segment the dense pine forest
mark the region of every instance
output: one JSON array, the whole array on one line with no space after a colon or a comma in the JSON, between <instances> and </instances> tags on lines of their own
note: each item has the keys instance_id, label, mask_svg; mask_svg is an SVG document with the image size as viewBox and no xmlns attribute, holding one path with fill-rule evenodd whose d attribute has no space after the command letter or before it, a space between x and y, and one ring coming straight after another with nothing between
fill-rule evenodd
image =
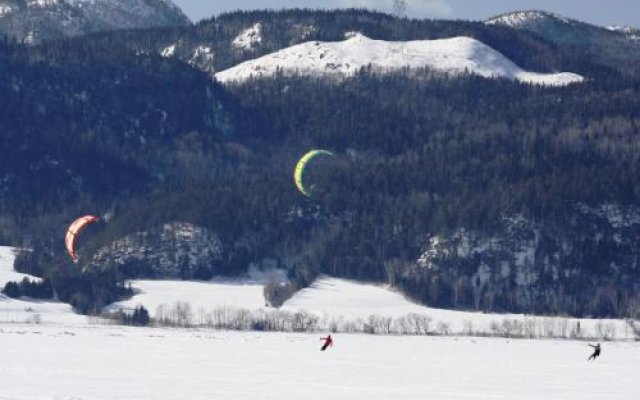
<instances>
[{"instance_id":1,"label":"dense pine forest","mask_svg":"<svg viewBox=\"0 0 640 400\"><path fill-rule=\"evenodd\" d=\"M308 284L320 273L397 285L409 296L432 305L458 308L585 315L629 316L639 311L637 255L612 274L605 253L584 248L579 278L587 290L573 279L540 281L560 300L553 304L514 301L515 286L499 286L499 294L475 299L469 288L457 293L444 271L438 277L415 268L430 236L452 234L461 228L490 236L500 231L503 217L518 215L546 227L572 226L571 212L577 205L637 207L640 202L640 76L636 63L606 63L590 49L555 43L534 33L472 22L407 20L363 11L320 12L298 11L227 14L189 27L98 34L29 48L5 39L0 48L0 239L5 244L32 249L19 257L16 268L48 279L42 284L52 290L25 287L30 293L71 302L82 312L92 312L128 293L122 281L135 274L123 267L93 270L71 264L64 252L61 238L68 223L82 213L109 215L108 221L92 227L83 238L81 255L88 260L96 250L123 236L173 221L189 222L217 233L225 244L223 261L211 266L211 274L239 275L249 264L266 258L278 260L297 288ZM495 48L526 68L539 71L567 70L585 75L586 82L556 89L468 75L454 77L432 71L402 71L383 75L364 69L347 81L281 76L222 87L205 69L219 70L304 40L337 40L354 29L375 38L393 40L472 36ZM293 169L299 157L311 148L328 149L337 155L332 165L314 176L318 194L308 199L293 186ZM177 40L183 47L206 40L215 50L215 65L202 66L158 55L167 44ZM264 45L251 55L224 47L241 29L258 21L266 27ZM605 285L613 300L586 302ZM309 24L320 28L304 38L296 33ZM632 239L640 237L637 225L627 232Z\"/></svg>"}]
</instances>

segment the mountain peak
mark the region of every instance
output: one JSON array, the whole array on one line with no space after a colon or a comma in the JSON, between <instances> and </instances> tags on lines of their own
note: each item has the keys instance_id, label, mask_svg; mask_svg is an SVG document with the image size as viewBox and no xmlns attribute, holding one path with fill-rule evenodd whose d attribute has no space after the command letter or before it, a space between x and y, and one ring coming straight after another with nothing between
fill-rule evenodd
<instances>
[{"instance_id":1,"label":"mountain peak","mask_svg":"<svg viewBox=\"0 0 640 400\"><path fill-rule=\"evenodd\" d=\"M553 20L565 23L569 23L569 19L556 14L545 11L537 10L526 10L522 11L516 11L502 14L491 18L484 23L490 25L501 25L505 26L516 27L532 21L547 20Z\"/></svg>"},{"instance_id":2,"label":"mountain peak","mask_svg":"<svg viewBox=\"0 0 640 400\"><path fill-rule=\"evenodd\" d=\"M107 1L87 0L0 0L0 33L23 42L31 43L83 35L89 33L112 30L170 26L185 26L191 23L184 13L170 0L111 0Z\"/></svg>"}]
</instances>

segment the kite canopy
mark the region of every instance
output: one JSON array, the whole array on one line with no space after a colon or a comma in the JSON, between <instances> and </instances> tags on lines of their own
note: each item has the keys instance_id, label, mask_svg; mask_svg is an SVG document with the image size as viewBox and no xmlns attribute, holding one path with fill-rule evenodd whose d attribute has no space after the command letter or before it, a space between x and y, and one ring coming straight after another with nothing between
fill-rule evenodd
<instances>
[{"instance_id":1,"label":"kite canopy","mask_svg":"<svg viewBox=\"0 0 640 400\"><path fill-rule=\"evenodd\" d=\"M312 160L320 156L327 156L332 157L336 156L331 152L326 150L311 150L302 157L298 162L295 168L294 179L296 186L301 193L308 197L312 197L309 188L305 187L303 179L305 170Z\"/></svg>"},{"instance_id":2,"label":"kite canopy","mask_svg":"<svg viewBox=\"0 0 640 400\"><path fill-rule=\"evenodd\" d=\"M87 215L77 219L71 223L66 233L65 238L65 244L67 251L75 264L78 262L78 258L76 248L76 239L80 232L90 224L99 220L100 218L95 216Z\"/></svg>"}]
</instances>

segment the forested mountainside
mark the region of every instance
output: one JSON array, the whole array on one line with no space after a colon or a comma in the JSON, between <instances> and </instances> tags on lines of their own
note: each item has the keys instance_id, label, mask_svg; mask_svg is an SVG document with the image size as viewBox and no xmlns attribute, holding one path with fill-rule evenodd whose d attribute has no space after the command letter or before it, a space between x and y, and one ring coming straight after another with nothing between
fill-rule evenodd
<instances>
[{"instance_id":1,"label":"forested mountainside","mask_svg":"<svg viewBox=\"0 0 640 400\"><path fill-rule=\"evenodd\" d=\"M0 237L8 244L30 248L17 261L18 269L50 278L58 297L89 313L126 292L120 284L126 276L201 276L243 273L251 263L286 268L294 285L305 286L319 273L394 284L409 296L432 305L468 309L620 316L639 313L637 239L640 233L640 180L636 172L639 165L640 77L636 63L611 59L522 30L476 22L406 20L360 10L327 12L295 11L226 14L191 27L105 33L27 47L5 41L0 50L0 130ZM337 81L320 76L274 76L221 86L211 75L245 61L310 40L336 41L355 31L376 39L399 41L469 36L492 47L521 67L536 72L568 71L581 74L585 81L563 87L550 87L464 74L452 75L429 69L377 72L364 68L348 79ZM309 198L299 193L293 183L293 167L302 154L317 147L336 153L334 165L314 174L317 194ZM107 217L80 237L81 265L74 266L63 251L62 236L69 222L85 212ZM173 259L152 252L180 251L179 270L165 268ZM186 227L187 234L165 237L166 227Z\"/></svg>"},{"instance_id":2,"label":"forested mountainside","mask_svg":"<svg viewBox=\"0 0 640 400\"><path fill-rule=\"evenodd\" d=\"M28 45L96 32L117 30L155 27L186 26L190 25L190 21L178 7L169 0L111 0L105 1L77 0L0 0L0 34L14 40Z\"/></svg>"},{"instance_id":3,"label":"forested mountainside","mask_svg":"<svg viewBox=\"0 0 640 400\"><path fill-rule=\"evenodd\" d=\"M193 27L142 31L123 31L106 34L98 34L82 39L82 46L89 51L93 49L115 48L133 51L159 54L193 64L206 52L210 52L211 58L200 67L213 72L225 70L244 61L256 58L298 44L310 41L343 41L346 34L356 32L373 39L393 41L440 39L462 36L474 38L497 50L523 68L544 72L567 70L585 74L589 69L609 67L622 68L624 64L601 63L594 58L585 63L584 56L585 50L544 38L530 31L481 22L463 21L399 19L386 14L361 10L316 11L306 10L285 10L281 11L253 11L229 13L201 21ZM624 34L598 28L607 33L608 37L627 38ZM611 49L619 48L611 41Z\"/></svg>"},{"instance_id":4,"label":"forested mountainside","mask_svg":"<svg viewBox=\"0 0 640 400\"><path fill-rule=\"evenodd\" d=\"M572 48L585 53L598 62L603 64L615 66L625 69L627 64L640 62L640 49L637 42L636 30L631 28L613 29L596 26L550 13L533 10L508 13L489 19L486 23L490 25L510 27L519 30L532 32L555 44Z\"/></svg>"}]
</instances>

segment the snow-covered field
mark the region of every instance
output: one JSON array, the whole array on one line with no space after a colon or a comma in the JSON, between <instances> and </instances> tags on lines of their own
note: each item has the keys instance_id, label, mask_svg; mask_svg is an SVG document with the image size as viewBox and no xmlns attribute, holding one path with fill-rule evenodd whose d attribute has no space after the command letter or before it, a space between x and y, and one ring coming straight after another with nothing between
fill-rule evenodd
<instances>
[{"instance_id":1,"label":"snow-covered field","mask_svg":"<svg viewBox=\"0 0 640 400\"><path fill-rule=\"evenodd\" d=\"M479 41L468 37L458 37L435 40L420 40L401 42L392 42L372 39L357 33L341 42L306 42L240 64L216 74L216 78L223 83L244 81L248 79L272 76L281 71L287 74L297 74L305 76L323 76L346 77L352 76L364 67L370 66L374 71L381 72L395 71L404 68L417 69L426 67L439 71L454 74L460 74L466 71L486 78L504 78L541 85L560 86L583 81L583 76L571 73L538 73L523 70L501 53Z\"/></svg>"},{"instance_id":2,"label":"snow-covered field","mask_svg":"<svg viewBox=\"0 0 640 400\"><path fill-rule=\"evenodd\" d=\"M637 376L640 359L640 343L604 343L602 357L595 362L586 362L590 349L584 342L560 341L348 335L334 335L335 345L326 352L319 352L319 335L300 334L223 332L176 329L103 327L64 329L46 327L1 325L0 330L1 355L0 360L0 400L188 399L281 400L291 399L348 400L394 399L467 400L495 399L636 400L640 391L640 381Z\"/></svg>"},{"instance_id":3,"label":"snow-covered field","mask_svg":"<svg viewBox=\"0 0 640 400\"><path fill-rule=\"evenodd\" d=\"M547 399L580 400L597 399L636 400L640 389L637 373L640 362L640 342L604 342L602 357L595 362L586 362L591 349L582 341L558 340L514 340L491 338L334 334L335 345L326 352L319 352L320 334L235 332L206 329L133 328L108 325L74 314L69 306L58 303L8 299L2 296L0 317L9 310L20 318L0 318L0 400L242 399L419 399ZM400 295L382 286L365 285L326 277L288 301L285 308L307 307L312 311L354 317L371 313L394 315L401 313L426 311L436 318L472 318L471 314L431 309L410 303ZM246 279L245 283L217 281L208 283L133 281L133 285L145 292L134 297L150 306L174 299L184 301L190 295L204 305L240 304L254 309L263 307L259 279ZM0 278L18 276L12 270L13 254L10 249L0 247ZM38 321L25 319L37 312L42 318Z\"/></svg>"},{"instance_id":4,"label":"snow-covered field","mask_svg":"<svg viewBox=\"0 0 640 400\"><path fill-rule=\"evenodd\" d=\"M40 281L40 278L34 277L30 275L21 273L14 271L13 267L13 263L15 258L15 249L11 247L6 247L0 246L0 287L4 287L5 284L10 281L14 281L19 282L26 278L30 279L34 281Z\"/></svg>"},{"instance_id":5,"label":"snow-covered field","mask_svg":"<svg viewBox=\"0 0 640 400\"><path fill-rule=\"evenodd\" d=\"M306 311L318 316L318 330L329 330L333 326L342 331L362 331L365 324L370 324L372 316L392 319L390 333L402 332L401 319L414 315L428 317L428 332L468 335L496 335L507 334L506 329L510 329L509 335L535 337L565 337L600 338L604 336L610 339L634 340L633 330L623 320L601 319L550 318L519 314L494 314L436 309L411 302L400 293L384 285L367 284L324 276L309 287L298 292L278 310L291 312ZM229 280L217 279L209 282L167 281L133 280L130 285L139 293L130 299L115 303L106 308L107 312L119 309L131 310L140 305L148 309L152 317L162 317L174 313L178 302L189 304L191 323L196 325L213 313L225 308L242 309L253 312L271 312L273 308L267 307L263 292L263 286L267 279L244 278ZM576 332L578 321L581 329ZM410 321L403 322L410 325Z\"/></svg>"},{"instance_id":6,"label":"snow-covered field","mask_svg":"<svg viewBox=\"0 0 640 400\"><path fill-rule=\"evenodd\" d=\"M32 300L28 299L12 299L0 294L0 328L6 323L43 323L59 325L73 326L80 324L85 324L88 320L86 316L80 315L74 313L71 306L65 303ZM20 273L13 271L13 262L15 257L13 248L9 247L0 247L0 290L8 281L21 281L26 278L36 281L41 279L30 275ZM0 397L2 392L0 388Z\"/></svg>"},{"instance_id":7,"label":"snow-covered field","mask_svg":"<svg viewBox=\"0 0 640 400\"><path fill-rule=\"evenodd\" d=\"M580 335L584 337L598 337L605 331L613 338L625 340L634 338L633 333L623 320L591 319L549 318L518 314L487 314L476 312L454 311L427 307L407 300L402 294L382 285L365 284L331 277L322 277L309 287L298 292L283 305L283 309L292 311L299 310L306 310L328 319L351 321L368 318L372 315L383 317L398 318L411 314L425 315L431 318L430 331L437 331L439 325L446 324L450 333L459 334L481 333L490 334L495 333L493 326L501 327L505 321L518 321L535 336L561 336L570 335L580 321Z\"/></svg>"},{"instance_id":8,"label":"snow-covered field","mask_svg":"<svg viewBox=\"0 0 640 400\"><path fill-rule=\"evenodd\" d=\"M202 310L209 312L221 307L235 307L256 310L265 308L265 299L263 293L263 283L238 279L240 280L214 280L210 282L170 281L137 280L131 282L133 288L139 293L130 299L112 304L108 309L132 309L142 304L154 316L160 306L167 309L179 301L189 303L193 311Z\"/></svg>"},{"instance_id":9,"label":"snow-covered field","mask_svg":"<svg viewBox=\"0 0 640 400\"><path fill-rule=\"evenodd\" d=\"M625 340L634 340L634 333L624 320L546 318L519 314L491 314L435 309L411 302L400 293L384 285L367 284L324 276L318 279L308 288L301 290L283 304L280 310L290 312L305 311L318 316L317 330L328 330L334 327L342 331L362 331L364 326L371 323L371 316L393 319L391 328L383 331L387 333L412 332L398 325L414 323L402 319L411 315L429 318L424 329L431 333L439 333L469 335L498 335L538 337L573 337L579 321L580 327L579 336L583 338L603 338ZM210 282L134 280L129 282L137 294L129 299L114 303L107 307L105 311L131 310L140 305L148 309L152 317L166 317L174 312L178 303L188 304L189 310L186 323L196 325L220 309L241 309L257 313L272 312L273 308L267 306L263 291L264 284L272 279L281 280L285 279L283 271L261 272L253 270L247 277L234 279L215 279ZM69 304L25 299L12 299L0 294L0 323L39 323L69 326L86 325L90 318L74 313ZM13 271L13 248L0 247L0 285L10 280L39 279Z\"/></svg>"}]
</instances>

